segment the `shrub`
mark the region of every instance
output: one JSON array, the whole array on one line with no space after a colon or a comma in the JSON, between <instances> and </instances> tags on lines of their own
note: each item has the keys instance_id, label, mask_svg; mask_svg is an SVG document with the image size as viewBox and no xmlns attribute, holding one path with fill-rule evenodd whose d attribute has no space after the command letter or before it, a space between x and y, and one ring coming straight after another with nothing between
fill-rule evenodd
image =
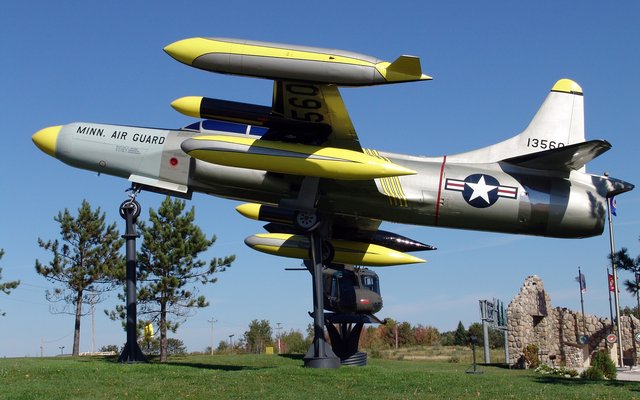
<instances>
[{"instance_id":1,"label":"shrub","mask_svg":"<svg viewBox=\"0 0 640 400\"><path fill-rule=\"evenodd\" d=\"M603 372L593 366L591 366L580 374L581 379L594 380L603 380L604 376Z\"/></svg>"},{"instance_id":2,"label":"shrub","mask_svg":"<svg viewBox=\"0 0 640 400\"><path fill-rule=\"evenodd\" d=\"M526 364L529 368L537 368L539 364L538 351L540 350L536 344L528 344L524 349L524 357Z\"/></svg>"},{"instance_id":3,"label":"shrub","mask_svg":"<svg viewBox=\"0 0 640 400\"><path fill-rule=\"evenodd\" d=\"M378 349L372 349L369 353L369 355L373 358L382 358L382 354L380 350Z\"/></svg>"},{"instance_id":4,"label":"shrub","mask_svg":"<svg viewBox=\"0 0 640 400\"><path fill-rule=\"evenodd\" d=\"M615 365L611 359L610 354L605 351L600 351L595 353L592 359L591 363L592 367L598 370L602 373L604 377L610 380L615 380L617 376L617 370Z\"/></svg>"},{"instance_id":5,"label":"shrub","mask_svg":"<svg viewBox=\"0 0 640 400\"><path fill-rule=\"evenodd\" d=\"M117 354L120 353L120 350L118 346L113 344L112 345L108 345L102 346L99 350L99 352L112 352Z\"/></svg>"}]
</instances>

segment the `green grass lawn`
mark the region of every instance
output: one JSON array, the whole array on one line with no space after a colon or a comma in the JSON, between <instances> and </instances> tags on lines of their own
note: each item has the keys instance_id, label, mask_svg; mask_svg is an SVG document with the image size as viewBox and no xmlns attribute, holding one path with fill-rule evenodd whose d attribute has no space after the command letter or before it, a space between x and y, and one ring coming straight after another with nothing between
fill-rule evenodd
<instances>
[{"instance_id":1,"label":"green grass lawn","mask_svg":"<svg viewBox=\"0 0 640 400\"><path fill-rule=\"evenodd\" d=\"M487 399L640 399L640 384L631 382L591 382L578 379L552 378L539 375L532 371L510 370L498 367L479 367L484 373L480 375L465 374L470 365L443 361L389 360L372 359L367 367L345 367L335 370L305 369L300 357L256 355L201 355L170 358L170 363L120 364L113 359L82 357L30 358L0 359L0 399L66 399L70 398L93 399L181 399L185 398L280 399L401 399L414 398L453 399L462 398Z\"/></svg>"}]
</instances>

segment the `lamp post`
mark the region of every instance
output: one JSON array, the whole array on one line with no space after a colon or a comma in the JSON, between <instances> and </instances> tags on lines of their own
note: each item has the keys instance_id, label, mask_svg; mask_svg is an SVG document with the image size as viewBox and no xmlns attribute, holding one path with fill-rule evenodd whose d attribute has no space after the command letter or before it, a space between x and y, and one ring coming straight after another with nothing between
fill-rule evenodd
<instances>
[{"instance_id":1,"label":"lamp post","mask_svg":"<svg viewBox=\"0 0 640 400\"><path fill-rule=\"evenodd\" d=\"M219 322L213 318L207 321L211 324L211 338L210 355L213 355L214 347L214 323Z\"/></svg>"},{"instance_id":2,"label":"lamp post","mask_svg":"<svg viewBox=\"0 0 640 400\"><path fill-rule=\"evenodd\" d=\"M281 332L282 328L281 325L283 325L279 322L276 322L277 325L276 329L278 333L277 336L278 354L280 354L282 353L281 344Z\"/></svg>"}]
</instances>

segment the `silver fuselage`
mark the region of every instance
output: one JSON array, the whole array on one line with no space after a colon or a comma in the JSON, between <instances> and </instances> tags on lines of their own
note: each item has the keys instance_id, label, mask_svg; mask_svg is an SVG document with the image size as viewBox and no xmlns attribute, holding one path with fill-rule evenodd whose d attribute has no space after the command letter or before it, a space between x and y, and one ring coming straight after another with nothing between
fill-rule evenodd
<instances>
[{"instance_id":1,"label":"silver fuselage","mask_svg":"<svg viewBox=\"0 0 640 400\"><path fill-rule=\"evenodd\" d=\"M446 157L418 157L380 152L381 156L418 173L413 175L364 181L348 181L325 179L321 181L318 202L319 211L409 224L569 238L594 236L602 233L606 211L606 196L615 186L625 184L611 178L591 175L578 171L567 173L543 171L519 167L505 163L448 163ZM277 204L282 200L296 197L303 177L217 165L192 158L183 152L180 145L184 140L203 133L189 130L169 130L88 123L72 123L62 127L57 140L55 157L71 166L125 178L149 188L187 197L196 192L250 202ZM215 131L216 134L243 135L249 134Z\"/></svg>"}]
</instances>

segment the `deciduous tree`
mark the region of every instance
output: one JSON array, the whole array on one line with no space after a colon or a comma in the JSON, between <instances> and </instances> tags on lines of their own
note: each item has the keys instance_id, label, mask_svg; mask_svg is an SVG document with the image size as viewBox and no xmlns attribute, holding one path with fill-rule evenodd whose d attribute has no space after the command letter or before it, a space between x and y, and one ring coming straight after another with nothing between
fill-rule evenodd
<instances>
[{"instance_id":1,"label":"deciduous tree","mask_svg":"<svg viewBox=\"0 0 640 400\"><path fill-rule=\"evenodd\" d=\"M92 210L88 201L84 199L76 217L72 216L68 209L60 212L54 219L60 226L61 243L58 239L46 241L38 239L39 246L53 254L53 258L46 266L37 259L35 265L36 272L58 286L51 291L46 291L46 299L52 303L50 311L54 313L65 313L74 315L74 326L73 355L79 355L80 329L81 316L86 314L83 310L83 304L94 304L103 300L105 292L113 289L124 273L124 260L119 251L124 242L120 237L115 224L105 225L105 213L101 213L100 208Z\"/></svg>"},{"instance_id":2,"label":"deciduous tree","mask_svg":"<svg viewBox=\"0 0 640 400\"><path fill-rule=\"evenodd\" d=\"M421 345L432 346L438 344L440 339L440 333L435 327L418 325L419 326L414 327L414 331L415 341L417 345Z\"/></svg>"},{"instance_id":3,"label":"deciduous tree","mask_svg":"<svg viewBox=\"0 0 640 400\"><path fill-rule=\"evenodd\" d=\"M297 353L298 354L305 354L311 344L311 340L306 339L300 331L296 330L292 330L287 333L283 334L281 337L282 353L287 354Z\"/></svg>"},{"instance_id":4,"label":"deciduous tree","mask_svg":"<svg viewBox=\"0 0 640 400\"><path fill-rule=\"evenodd\" d=\"M257 353L262 353L266 346L273 344L272 335L272 329L268 320L260 320L254 319L250 324L248 329L244 334L244 339L246 343L248 352Z\"/></svg>"}]
</instances>

